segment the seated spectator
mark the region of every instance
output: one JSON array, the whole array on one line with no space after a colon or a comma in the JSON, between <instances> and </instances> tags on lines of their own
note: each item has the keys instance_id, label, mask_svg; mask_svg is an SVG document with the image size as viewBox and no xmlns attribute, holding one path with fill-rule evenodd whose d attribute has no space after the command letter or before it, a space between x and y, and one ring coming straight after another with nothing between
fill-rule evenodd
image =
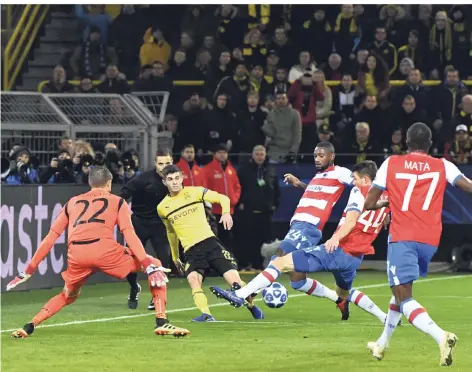
<instances>
[{"instance_id":1,"label":"seated spectator","mask_svg":"<svg viewBox=\"0 0 472 372\"><path fill-rule=\"evenodd\" d=\"M273 111L276 107L276 103L275 100L274 95L267 95L263 100L263 106L262 104L261 109L264 113L268 114ZM276 96L279 94L286 94L286 93L281 91L281 92L276 93L275 96Z\"/></svg>"},{"instance_id":2,"label":"seated spectator","mask_svg":"<svg viewBox=\"0 0 472 372\"><path fill-rule=\"evenodd\" d=\"M407 148L404 136L404 132L401 128L397 128L393 130L390 138L386 142L383 150L385 155L384 157L385 159L391 155L397 155L406 154L408 149Z\"/></svg>"},{"instance_id":3,"label":"seated spectator","mask_svg":"<svg viewBox=\"0 0 472 372\"><path fill-rule=\"evenodd\" d=\"M333 96L333 110L335 114L332 121L336 122L337 131L343 131L348 126L349 126L363 99L363 97L354 86L352 76L349 74L344 74L341 81L341 84L334 89Z\"/></svg>"},{"instance_id":4,"label":"seated spectator","mask_svg":"<svg viewBox=\"0 0 472 372\"><path fill-rule=\"evenodd\" d=\"M53 72L52 79L50 80L42 87L41 92L44 93L70 93L74 91L74 86L69 83L66 78L66 74L64 68L58 65L54 68Z\"/></svg>"},{"instance_id":5,"label":"seated spectator","mask_svg":"<svg viewBox=\"0 0 472 372\"><path fill-rule=\"evenodd\" d=\"M302 127L300 115L297 111L289 106L287 95L279 93L276 97L276 108L268 114L267 119L262 129L266 136L269 137L268 146L269 148L268 153L272 162L276 163L281 162L294 162L301 143Z\"/></svg>"},{"instance_id":6,"label":"seated spectator","mask_svg":"<svg viewBox=\"0 0 472 372\"><path fill-rule=\"evenodd\" d=\"M300 36L300 45L303 51L304 50L310 51L315 61L321 62L326 60L332 51L333 37L333 29L330 23L326 18L326 13L324 7L316 5L313 13L313 17L303 23L303 27Z\"/></svg>"},{"instance_id":7,"label":"seated spectator","mask_svg":"<svg viewBox=\"0 0 472 372\"><path fill-rule=\"evenodd\" d=\"M375 38L373 43L370 47L371 51L378 56L382 56L382 59L385 61L389 75L393 75L397 69L398 65L398 58L397 49L387 38L387 29L383 26L377 26L375 32Z\"/></svg>"},{"instance_id":8,"label":"seated spectator","mask_svg":"<svg viewBox=\"0 0 472 372\"><path fill-rule=\"evenodd\" d=\"M223 93L229 96L230 100L229 104L231 111L236 112L243 108L245 104L247 95L251 88L250 80L248 76L247 70L245 65L241 63L238 63L233 76L223 78L218 85L213 96L215 100L219 94Z\"/></svg>"},{"instance_id":9,"label":"seated spectator","mask_svg":"<svg viewBox=\"0 0 472 372\"><path fill-rule=\"evenodd\" d=\"M185 32L190 32L194 34L195 41L199 43L208 35L215 35L217 29L218 23L218 18L214 16L214 11L211 5L188 5L180 26L180 29Z\"/></svg>"},{"instance_id":10,"label":"seated spectator","mask_svg":"<svg viewBox=\"0 0 472 372\"><path fill-rule=\"evenodd\" d=\"M83 45L76 47L70 59L70 65L76 77L87 77L93 80L99 80L109 64L118 65L118 59L115 49L111 47L108 47L105 41L101 36L100 29L92 27L88 38Z\"/></svg>"},{"instance_id":11,"label":"seated spectator","mask_svg":"<svg viewBox=\"0 0 472 372\"><path fill-rule=\"evenodd\" d=\"M402 106L404 98L409 95L415 99L416 107L421 111L427 111L428 107L427 105L428 93L425 88L422 84L421 77L421 73L417 68L410 70L406 83L406 84L396 89L395 98L393 108L398 109Z\"/></svg>"},{"instance_id":12,"label":"seated spectator","mask_svg":"<svg viewBox=\"0 0 472 372\"><path fill-rule=\"evenodd\" d=\"M424 67L424 51L421 44L419 40L419 32L416 30L410 30L408 38L408 44L401 46L398 50L398 60L401 61L405 58L409 58L413 60L414 66L420 70Z\"/></svg>"},{"instance_id":13,"label":"seated spectator","mask_svg":"<svg viewBox=\"0 0 472 372\"><path fill-rule=\"evenodd\" d=\"M272 93L273 89L272 84L269 83L265 77L263 67L260 65L256 65L252 67L250 73L250 77L251 90L258 92L260 96L265 96Z\"/></svg>"},{"instance_id":14,"label":"seated spectator","mask_svg":"<svg viewBox=\"0 0 472 372\"><path fill-rule=\"evenodd\" d=\"M172 81L167 75L165 72L164 66L163 64L159 62L155 62L153 65L152 74L152 78L154 82L156 91L166 91L172 94L172 93L174 89Z\"/></svg>"},{"instance_id":15,"label":"seated spectator","mask_svg":"<svg viewBox=\"0 0 472 372\"><path fill-rule=\"evenodd\" d=\"M50 165L46 171L40 176L41 183L55 184L62 183L75 183L76 177L74 170L74 166L72 161L71 156L68 151L64 150L59 152L58 156L52 159Z\"/></svg>"},{"instance_id":16,"label":"seated spectator","mask_svg":"<svg viewBox=\"0 0 472 372\"><path fill-rule=\"evenodd\" d=\"M461 124L465 125L467 127L469 135L472 139L472 94L468 94L462 97L462 110L459 112L457 112L455 117L452 121L451 126L454 126L454 128Z\"/></svg>"},{"instance_id":17,"label":"seated spectator","mask_svg":"<svg viewBox=\"0 0 472 372\"><path fill-rule=\"evenodd\" d=\"M455 141L450 142L445 144L444 156L447 160L451 161L457 165L472 165L472 139L469 135L467 126L463 124L456 126Z\"/></svg>"},{"instance_id":18,"label":"seated spectator","mask_svg":"<svg viewBox=\"0 0 472 372\"><path fill-rule=\"evenodd\" d=\"M277 68L282 66L279 66L280 59L279 56L275 50L269 50L266 61L265 74L266 79L269 83L273 83L276 74Z\"/></svg>"},{"instance_id":19,"label":"seated spectator","mask_svg":"<svg viewBox=\"0 0 472 372\"><path fill-rule=\"evenodd\" d=\"M335 142L337 141L333 141L333 137L334 133L330 130L330 128L328 124L322 124L317 130L318 143L319 142Z\"/></svg>"},{"instance_id":20,"label":"seated spectator","mask_svg":"<svg viewBox=\"0 0 472 372\"><path fill-rule=\"evenodd\" d=\"M286 69L284 68L278 67L276 73L275 78L272 85L273 85L273 95L277 95L279 93L288 93L289 89L290 89L291 85L288 81L288 74Z\"/></svg>"},{"instance_id":21,"label":"seated spectator","mask_svg":"<svg viewBox=\"0 0 472 372\"><path fill-rule=\"evenodd\" d=\"M155 62L159 62L163 64L164 67L167 71L169 59L171 55L171 48L169 44L165 39L162 32L159 28L149 28L145 33L143 38L144 42L141 47L139 52L140 62L141 66L147 65L151 65Z\"/></svg>"},{"instance_id":22,"label":"seated spectator","mask_svg":"<svg viewBox=\"0 0 472 372\"><path fill-rule=\"evenodd\" d=\"M359 90L369 96L377 96L380 102L384 102L387 100L390 89L389 74L384 60L373 53L367 59L365 67L359 72L358 79L358 85Z\"/></svg>"},{"instance_id":23,"label":"seated spectator","mask_svg":"<svg viewBox=\"0 0 472 372\"><path fill-rule=\"evenodd\" d=\"M213 35L214 34L209 34L204 36L202 45L200 49L209 52L212 57L215 57L219 55L224 48L226 51L226 47L222 46L221 44L217 44Z\"/></svg>"},{"instance_id":24,"label":"seated spectator","mask_svg":"<svg viewBox=\"0 0 472 372\"><path fill-rule=\"evenodd\" d=\"M321 70L317 70L313 75L313 80L315 84L319 86L323 96L323 99L316 101L316 125L319 126L328 123L329 117L332 113L332 93L331 88L327 86L326 81L325 75Z\"/></svg>"},{"instance_id":25,"label":"seated spectator","mask_svg":"<svg viewBox=\"0 0 472 372\"><path fill-rule=\"evenodd\" d=\"M347 154L352 154L340 159L341 162L346 165L358 164L360 162L367 160L371 160L378 163L382 160L380 156L381 150L378 144L370 133L370 127L368 123L362 122L358 122L355 126L355 137L346 141L343 152Z\"/></svg>"},{"instance_id":26,"label":"seated spectator","mask_svg":"<svg viewBox=\"0 0 472 372\"><path fill-rule=\"evenodd\" d=\"M183 113L179 118L177 143L175 144L174 151L180 152L185 144L192 143L200 157L203 153L203 150L205 146L205 133L202 129L206 127L206 121L208 113L208 102L205 98L201 98L197 93L194 93L183 104Z\"/></svg>"},{"instance_id":27,"label":"seated spectator","mask_svg":"<svg viewBox=\"0 0 472 372\"><path fill-rule=\"evenodd\" d=\"M237 151L245 154L249 154L256 145L264 145L266 137L262 129L267 116L267 115L259 106L259 93L252 91L247 94L247 106L237 114L237 119L236 121L238 129ZM243 158L238 162L241 164L248 159L248 155L240 155Z\"/></svg>"},{"instance_id":28,"label":"seated spectator","mask_svg":"<svg viewBox=\"0 0 472 372\"><path fill-rule=\"evenodd\" d=\"M36 184L40 182L39 177L38 165L36 159L33 158L29 149L21 145L15 145L9 152L10 167L8 175L5 180L6 184L11 185Z\"/></svg>"},{"instance_id":29,"label":"seated spectator","mask_svg":"<svg viewBox=\"0 0 472 372\"><path fill-rule=\"evenodd\" d=\"M243 42L243 36L246 29L242 18L238 14L238 7L228 4L224 4L216 11L220 16L220 22L218 27L217 36L218 40L224 45L231 50L232 50L241 46Z\"/></svg>"},{"instance_id":30,"label":"seated spectator","mask_svg":"<svg viewBox=\"0 0 472 372\"><path fill-rule=\"evenodd\" d=\"M359 49L356 53L356 57L355 61L351 61L349 65L348 72L349 70L354 80L358 79L359 74L360 72L365 70L366 62L367 64L367 59L369 56L369 51L366 49Z\"/></svg>"},{"instance_id":31,"label":"seated spectator","mask_svg":"<svg viewBox=\"0 0 472 372\"><path fill-rule=\"evenodd\" d=\"M327 80L341 81L342 77L342 71L340 67L341 67L342 60L340 55L336 53L331 53L328 59L328 66L323 69L323 71L325 75Z\"/></svg>"},{"instance_id":32,"label":"seated spectator","mask_svg":"<svg viewBox=\"0 0 472 372\"><path fill-rule=\"evenodd\" d=\"M421 122L427 124L429 124L427 117L425 112L420 110L416 106L415 100L413 96L409 95L405 96L403 101L401 110L395 110L391 118L389 134L394 128L401 128L405 133L411 125L417 122Z\"/></svg>"},{"instance_id":33,"label":"seated spectator","mask_svg":"<svg viewBox=\"0 0 472 372\"><path fill-rule=\"evenodd\" d=\"M195 62L197 51L195 44L194 37L193 33L189 31L186 31L181 33L180 40L180 44L178 48L186 53L186 56L189 63L192 64Z\"/></svg>"},{"instance_id":34,"label":"seated spectator","mask_svg":"<svg viewBox=\"0 0 472 372\"><path fill-rule=\"evenodd\" d=\"M390 4L382 7L379 14L379 18L381 22L384 26L386 30L388 36L388 40L396 47L400 46L406 37L406 33L405 33L407 25L405 23L405 10L403 6Z\"/></svg>"},{"instance_id":35,"label":"seated spectator","mask_svg":"<svg viewBox=\"0 0 472 372\"><path fill-rule=\"evenodd\" d=\"M232 76L233 72L231 54L228 50L223 50L220 54L218 59L215 64L215 66L212 70L212 80L216 82L214 89L216 86L223 78Z\"/></svg>"},{"instance_id":36,"label":"seated spectator","mask_svg":"<svg viewBox=\"0 0 472 372\"><path fill-rule=\"evenodd\" d=\"M472 80L472 32L470 32L468 41L467 48L458 52L458 55L456 63L461 74L468 80Z\"/></svg>"},{"instance_id":37,"label":"seated spectator","mask_svg":"<svg viewBox=\"0 0 472 372\"><path fill-rule=\"evenodd\" d=\"M254 65L258 64L262 66L265 64L267 53L267 48L262 38L261 32L257 29L252 29L246 36L242 48L242 52L244 60L247 65Z\"/></svg>"},{"instance_id":38,"label":"seated spectator","mask_svg":"<svg viewBox=\"0 0 472 372\"><path fill-rule=\"evenodd\" d=\"M116 65L110 63L106 70L106 74L105 78L103 82L97 86L98 91L108 94L112 93L117 94L124 94L130 92L130 87L124 75L120 73Z\"/></svg>"},{"instance_id":39,"label":"seated spectator","mask_svg":"<svg viewBox=\"0 0 472 372\"><path fill-rule=\"evenodd\" d=\"M153 77L153 65L144 65L141 67L141 71L138 77L134 82L132 87L132 91L157 91L156 87L156 83Z\"/></svg>"},{"instance_id":40,"label":"seated spectator","mask_svg":"<svg viewBox=\"0 0 472 372\"><path fill-rule=\"evenodd\" d=\"M77 93L99 93L99 90L93 84L92 80L89 78L82 78L79 85L75 87L74 92Z\"/></svg>"},{"instance_id":41,"label":"seated spectator","mask_svg":"<svg viewBox=\"0 0 472 372\"><path fill-rule=\"evenodd\" d=\"M274 34L275 34L271 42L268 47L268 49L272 50L279 56L280 60L280 65L287 68L291 67L296 61L296 49L292 42L288 39L286 31L284 26L279 26L275 28Z\"/></svg>"},{"instance_id":42,"label":"seated spectator","mask_svg":"<svg viewBox=\"0 0 472 372\"><path fill-rule=\"evenodd\" d=\"M183 50L179 49L174 52L174 57L170 64L168 74L171 80L202 80L203 77L198 69L194 67L192 63L187 59L187 53Z\"/></svg>"},{"instance_id":43,"label":"seated spectator","mask_svg":"<svg viewBox=\"0 0 472 372\"><path fill-rule=\"evenodd\" d=\"M210 53L206 50L200 50L197 55L197 58L194 65L197 70L199 71L205 81L211 78L212 72L212 68L210 64L212 57Z\"/></svg>"},{"instance_id":44,"label":"seated spectator","mask_svg":"<svg viewBox=\"0 0 472 372\"><path fill-rule=\"evenodd\" d=\"M208 153L214 149L218 144L224 144L229 152L231 151L237 132L235 120L235 113L230 110L228 103L228 96L221 92L216 99L216 104L206 117L206 126L200 130L204 131L205 139L205 144L203 150Z\"/></svg>"},{"instance_id":45,"label":"seated spectator","mask_svg":"<svg viewBox=\"0 0 472 372\"><path fill-rule=\"evenodd\" d=\"M307 72L313 73L317 70L314 62L311 61L311 56L309 52L305 50L300 52L299 57L299 64L292 67L289 72L288 80L291 84L298 79Z\"/></svg>"},{"instance_id":46,"label":"seated spectator","mask_svg":"<svg viewBox=\"0 0 472 372\"><path fill-rule=\"evenodd\" d=\"M453 30L445 11L437 11L435 18L435 23L432 27L429 34L429 45L428 70L436 70L436 71L442 79L442 74L446 66L451 65L453 61Z\"/></svg>"},{"instance_id":47,"label":"seated spectator","mask_svg":"<svg viewBox=\"0 0 472 372\"><path fill-rule=\"evenodd\" d=\"M342 59L346 61L351 59L351 56L356 45L360 30L357 20L354 14L354 7L350 4L343 4L341 7L341 11L336 18L334 26L334 48L338 54L340 54Z\"/></svg>"},{"instance_id":48,"label":"seated spectator","mask_svg":"<svg viewBox=\"0 0 472 372\"><path fill-rule=\"evenodd\" d=\"M370 133L374 136L374 138L380 137L389 129L388 124L385 119L385 111L378 105L377 101L377 97L372 95L367 95L365 98L364 103L360 110L354 117L352 123L355 124L359 122L365 122L369 124ZM355 126L349 126L347 132L346 130L346 135L350 137L354 134Z\"/></svg>"},{"instance_id":49,"label":"seated spectator","mask_svg":"<svg viewBox=\"0 0 472 372\"><path fill-rule=\"evenodd\" d=\"M407 80L409 74L411 70L415 68L415 66L413 60L409 58L403 58L400 63L399 66L398 70L392 75L392 79L397 80Z\"/></svg>"},{"instance_id":50,"label":"seated spectator","mask_svg":"<svg viewBox=\"0 0 472 372\"><path fill-rule=\"evenodd\" d=\"M98 28L104 42L106 45L108 42L108 29L110 24L112 20L110 16L106 13L103 5L92 5L94 4L86 6L82 5L75 5L75 12L78 19L84 26L83 35L82 39L84 42L88 39L91 32L93 28Z\"/></svg>"}]
</instances>

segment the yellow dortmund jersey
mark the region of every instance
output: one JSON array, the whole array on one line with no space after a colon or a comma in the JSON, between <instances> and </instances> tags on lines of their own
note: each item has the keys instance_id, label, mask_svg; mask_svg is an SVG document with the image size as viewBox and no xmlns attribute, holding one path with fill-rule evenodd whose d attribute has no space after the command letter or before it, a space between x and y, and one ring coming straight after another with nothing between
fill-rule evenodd
<instances>
[{"instance_id":1,"label":"yellow dortmund jersey","mask_svg":"<svg viewBox=\"0 0 472 372\"><path fill-rule=\"evenodd\" d=\"M208 238L215 236L206 218L204 206L204 201L212 203L219 203L222 207L222 214L230 213L230 201L228 197L213 191L200 187L185 187L175 196L166 196L157 207L158 214L165 224L169 241L171 247L172 257L175 262L179 257L179 239L185 252L198 243Z\"/></svg>"}]
</instances>

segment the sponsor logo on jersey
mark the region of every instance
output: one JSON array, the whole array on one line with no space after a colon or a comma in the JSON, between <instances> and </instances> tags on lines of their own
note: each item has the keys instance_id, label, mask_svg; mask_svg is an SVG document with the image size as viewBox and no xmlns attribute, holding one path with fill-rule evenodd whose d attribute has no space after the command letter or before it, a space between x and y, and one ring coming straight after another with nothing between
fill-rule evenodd
<instances>
[{"instance_id":1,"label":"sponsor logo on jersey","mask_svg":"<svg viewBox=\"0 0 472 372\"><path fill-rule=\"evenodd\" d=\"M178 219L192 215L199 210L198 206L195 206L188 209L180 211L180 212L174 215L169 217L168 219L172 225L173 224L178 220Z\"/></svg>"}]
</instances>

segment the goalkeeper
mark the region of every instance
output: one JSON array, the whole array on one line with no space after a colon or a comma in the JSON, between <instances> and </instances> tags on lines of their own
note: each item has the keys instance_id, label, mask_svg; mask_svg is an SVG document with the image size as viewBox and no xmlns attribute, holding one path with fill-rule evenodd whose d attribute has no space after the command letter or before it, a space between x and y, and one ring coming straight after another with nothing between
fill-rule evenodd
<instances>
[{"instance_id":1,"label":"goalkeeper","mask_svg":"<svg viewBox=\"0 0 472 372\"><path fill-rule=\"evenodd\" d=\"M166 227L173 261L181 274L185 273L190 286L195 304L202 314L193 319L194 322L210 322L215 320L209 309L207 298L203 291L202 286L203 280L211 268L215 271L234 289L238 289L245 285L242 281L237 270L237 264L231 253L222 246L211 229L205 215L204 202L219 203L222 208L222 216L219 222L228 230L232 228L233 222L230 213L230 201L228 197L202 187L183 187L183 176L181 170L176 165L169 165L163 169L164 181L169 191L169 195L164 198L157 208L158 213ZM252 303L252 297L250 297L248 307L254 319L263 319L263 312ZM186 263L185 268L179 258L179 240L183 247Z\"/></svg>"}]
</instances>

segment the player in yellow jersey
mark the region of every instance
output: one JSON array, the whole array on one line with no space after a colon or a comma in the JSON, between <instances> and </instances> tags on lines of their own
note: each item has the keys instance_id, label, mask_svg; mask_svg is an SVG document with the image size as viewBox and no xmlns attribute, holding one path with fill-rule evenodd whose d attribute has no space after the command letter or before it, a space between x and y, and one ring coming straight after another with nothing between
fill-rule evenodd
<instances>
[{"instance_id":1,"label":"player in yellow jersey","mask_svg":"<svg viewBox=\"0 0 472 372\"><path fill-rule=\"evenodd\" d=\"M216 321L209 309L207 298L202 289L203 280L210 269L215 270L232 288L239 288L244 285L237 270L237 264L232 254L224 248L214 234L206 218L204 206L204 202L219 203L222 208L222 216L219 222L228 230L232 228L233 222L230 212L230 201L228 197L202 187L183 187L183 176L180 169L174 165L169 165L163 169L164 182L168 188L170 194L165 197L157 207L158 214L166 226L168 239L171 247L172 258L178 270L185 274L191 288L194 301L197 307L202 313L199 317L192 319L192 321L201 322ZM263 312L249 300L248 308L255 319L263 319ZM186 262L185 268L179 258L179 240L183 247Z\"/></svg>"}]
</instances>

